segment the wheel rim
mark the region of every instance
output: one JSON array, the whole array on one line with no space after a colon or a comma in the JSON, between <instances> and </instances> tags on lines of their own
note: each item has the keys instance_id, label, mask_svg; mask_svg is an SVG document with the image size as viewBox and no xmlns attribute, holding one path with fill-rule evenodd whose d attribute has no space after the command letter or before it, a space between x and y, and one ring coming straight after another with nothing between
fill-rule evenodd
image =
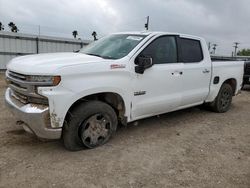
<instances>
[{"instance_id":1,"label":"wheel rim","mask_svg":"<svg viewBox=\"0 0 250 188\"><path fill-rule=\"evenodd\" d=\"M111 127L111 121L109 117L109 116L102 114L96 114L91 116L83 122L81 132L81 139L84 145L90 148L96 147L96 146L104 144L109 138L112 132Z\"/></svg>"},{"instance_id":2,"label":"wheel rim","mask_svg":"<svg viewBox=\"0 0 250 188\"><path fill-rule=\"evenodd\" d=\"M231 93L227 90L225 90L224 92L223 90L220 101L221 106L224 110L226 108L230 105L231 99Z\"/></svg>"}]
</instances>

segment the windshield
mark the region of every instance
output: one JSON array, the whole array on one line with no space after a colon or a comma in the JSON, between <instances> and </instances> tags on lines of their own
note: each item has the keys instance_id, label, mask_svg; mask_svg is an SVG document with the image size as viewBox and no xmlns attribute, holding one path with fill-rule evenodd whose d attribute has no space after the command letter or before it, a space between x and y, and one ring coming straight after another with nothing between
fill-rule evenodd
<instances>
[{"instance_id":1,"label":"windshield","mask_svg":"<svg viewBox=\"0 0 250 188\"><path fill-rule=\"evenodd\" d=\"M119 59L125 56L135 48L146 36L147 35L140 35L120 34L113 34L115 35L110 35L92 43L81 49L80 52L86 54L101 57L107 59Z\"/></svg>"}]
</instances>

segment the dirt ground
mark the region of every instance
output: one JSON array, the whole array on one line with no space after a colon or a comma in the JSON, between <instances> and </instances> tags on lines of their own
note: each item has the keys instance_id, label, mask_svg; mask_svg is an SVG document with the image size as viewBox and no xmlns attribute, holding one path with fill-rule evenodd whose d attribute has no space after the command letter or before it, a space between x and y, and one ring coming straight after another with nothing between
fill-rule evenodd
<instances>
[{"instance_id":1,"label":"dirt ground","mask_svg":"<svg viewBox=\"0 0 250 188\"><path fill-rule=\"evenodd\" d=\"M0 187L86 187L90 188L99 187L126 187L130 188L145 187L210 187L232 188L239 187L250 188L250 89L243 91L241 95L234 98L231 110L224 114L217 114L197 108L193 108L139 121L137 125L131 124L126 128L120 128L114 138L107 144L97 149L72 152L66 151L60 141L42 142L24 131L16 124L12 115L4 106L4 91L6 87L2 73L0 79L0 153Z\"/></svg>"}]
</instances>

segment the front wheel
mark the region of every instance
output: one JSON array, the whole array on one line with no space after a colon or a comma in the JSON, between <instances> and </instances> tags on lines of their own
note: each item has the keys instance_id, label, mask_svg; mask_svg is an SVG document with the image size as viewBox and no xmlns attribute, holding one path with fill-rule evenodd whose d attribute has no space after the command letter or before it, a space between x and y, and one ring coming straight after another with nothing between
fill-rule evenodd
<instances>
[{"instance_id":1,"label":"front wheel","mask_svg":"<svg viewBox=\"0 0 250 188\"><path fill-rule=\"evenodd\" d=\"M69 115L64 125L63 130L63 139L64 145L68 150L75 151L83 149L85 147L90 148L94 148L104 144L108 141L116 130L117 126L117 117L115 112L112 107L105 103L98 101L90 101L81 104L74 109Z\"/></svg>"},{"instance_id":2,"label":"front wheel","mask_svg":"<svg viewBox=\"0 0 250 188\"><path fill-rule=\"evenodd\" d=\"M231 86L229 84L225 83L221 86L221 87L219 92L216 98L211 104L212 110L219 113L223 113L228 111L231 105L233 94L233 90Z\"/></svg>"}]
</instances>

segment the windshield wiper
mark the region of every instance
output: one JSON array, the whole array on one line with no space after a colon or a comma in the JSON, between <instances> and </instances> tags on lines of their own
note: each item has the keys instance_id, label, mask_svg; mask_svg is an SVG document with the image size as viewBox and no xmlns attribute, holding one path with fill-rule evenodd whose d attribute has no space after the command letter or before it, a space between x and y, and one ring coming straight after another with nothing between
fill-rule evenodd
<instances>
[{"instance_id":1,"label":"windshield wiper","mask_svg":"<svg viewBox=\"0 0 250 188\"><path fill-rule=\"evenodd\" d=\"M102 57L100 55L91 53L85 53L85 54L93 56Z\"/></svg>"},{"instance_id":2,"label":"windshield wiper","mask_svg":"<svg viewBox=\"0 0 250 188\"><path fill-rule=\"evenodd\" d=\"M108 56L102 56L97 54L89 53L84 53L88 55L100 57L104 59L115 59L115 58Z\"/></svg>"},{"instance_id":3,"label":"windshield wiper","mask_svg":"<svg viewBox=\"0 0 250 188\"><path fill-rule=\"evenodd\" d=\"M116 58L108 56L99 56L105 59L116 59Z\"/></svg>"}]
</instances>

